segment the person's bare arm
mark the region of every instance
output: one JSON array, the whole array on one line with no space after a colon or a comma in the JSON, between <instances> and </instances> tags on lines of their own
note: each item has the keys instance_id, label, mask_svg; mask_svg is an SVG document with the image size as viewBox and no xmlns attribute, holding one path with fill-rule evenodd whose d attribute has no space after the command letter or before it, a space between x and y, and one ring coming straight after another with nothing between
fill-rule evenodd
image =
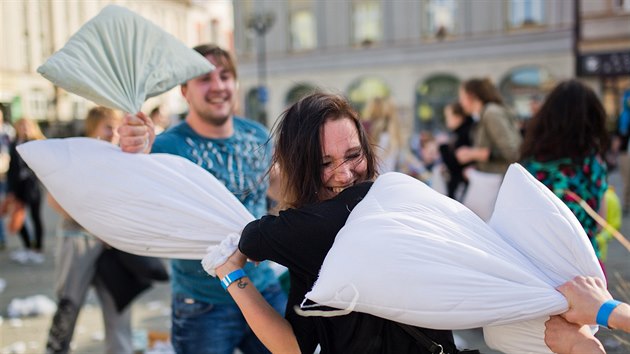
<instances>
[{"instance_id":1,"label":"person's bare arm","mask_svg":"<svg viewBox=\"0 0 630 354\"><path fill-rule=\"evenodd\" d=\"M613 298L612 295L608 292L604 283L601 279L594 277L587 277L579 276L557 288L567 299L569 306L569 310L562 315L567 321L579 324L596 324L597 314L603 303ZM630 332L630 304L622 303L612 311L608 320L609 327L622 330L626 332Z\"/></svg>"},{"instance_id":2,"label":"person's bare arm","mask_svg":"<svg viewBox=\"0 0 630 354\"><path fill-rule=\"evenodd\" d=\"M153 122L141 112L140 112L135 115L128 114L124 117L122 125L117 129L120 137L120 141L119 145L124 152L135 153L150 153L155 137L155 130Z\"/></svg>"},{"instance_id":3,"label":"person's bare arm","mask_svg":"<svg viewBox=\"0 0 630 354\"><path fill-rule=\"evenodd\" d=\"M227 289L234 300L241 310L249 326L264 345L273 353L300 353L299 345L292 328L289 322L273 309L251 282L248 277L243 277L230 285ZM232 272L242 268L246 261L246 256L237 250L224 264L216 268L216 275L221 279Z\"/></svg>"},{"instance_id":4,"label":"person's bare arm","mask_svg":"<svg viewBox=\"0 0 630 354\"><path fill-rule=\"evenodd\" d=\"M549 320L545 323L545 342L550 349L555 353L562 354L605 354L605 351L600 341L593 336L588 326L581 326L568 322L560 316L551 316Z\"/></svg>"},{"instance_id":5,"label":"person's bare arm","mask_svg":"<svg viewBox=\"0 0 630 354\"><path fill-rule=\"evenodd\" d=\"M61 215L62 217L67 218L71 218L71 217L60 205L52 196L49 192L47 195L47 201L51 208Z\"/></svg>"}]
</instances>

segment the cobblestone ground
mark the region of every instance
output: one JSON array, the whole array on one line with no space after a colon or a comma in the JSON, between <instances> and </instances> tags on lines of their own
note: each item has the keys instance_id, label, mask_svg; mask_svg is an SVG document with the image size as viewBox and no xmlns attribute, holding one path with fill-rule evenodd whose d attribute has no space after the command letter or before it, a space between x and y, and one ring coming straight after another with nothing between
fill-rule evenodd
<instances>
[{"instance_id":1,"label":"cobblestone ground","mask_svg":"<svg viewBox=\"0 0 630 354\"><path fill-rule=\"evenodd\" d=\"M21 246L18 237L7 235L7 249L0 251L0 277L6 281L6 288L0 294L0 315L3 319L0 325L0 354L9 353L43 353L48 330L51 320L50 315L17 319L12 320L7 317L7 307L12 298L23 298L39 294L54 299L53 286L54 264L53 257L55 245L54 227L57 219L54 213L46 207L44 211L46 230L46 261L41 265L21 265L9 260L9 253ZM150 290L142 294L133 305L133 325L136 336L136 342L139 349L146 346L146 332L168 332L170 324L170 289L168 284L159 284ZM95 294L90 290L86 304L78 320L73 343L74 352L83 354L104 352L102 319ZM630 253L616 241L611 241L607 265L610 288L614 296L623 301L630 302ZM601 329L597 335L604 344L608 353L630 354L630 335L605 329ZM498 353L486 347L480 330L467 330L455 332L471 348L478 348L484 353ZM630 235L630 217L625 216L622 231L623 235ZM612 184L619 185L619 176L614 174L610 176Z\"/></svg>"}]
</instances>

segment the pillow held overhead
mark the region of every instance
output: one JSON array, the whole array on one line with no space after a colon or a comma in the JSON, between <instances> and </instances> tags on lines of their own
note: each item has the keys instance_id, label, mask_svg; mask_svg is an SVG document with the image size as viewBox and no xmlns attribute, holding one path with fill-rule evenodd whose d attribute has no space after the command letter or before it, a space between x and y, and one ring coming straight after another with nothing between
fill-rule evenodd
<instances>
[{"instance_id":1,"label":"pillow held overhead","mask_svg":"<svg viewBox=\"0 0 630 354\"><path fill-rule=\"evenodd\" d=\"M126 8L111 5L104 8L99 14L84 25L69 40L64 47L54 54L36 71L57 86L101 105L131 113L139 112L146 99L160 94L193 78L212 71L214 67L202 56L154 24Z\"/></svg>"}]
</instances>

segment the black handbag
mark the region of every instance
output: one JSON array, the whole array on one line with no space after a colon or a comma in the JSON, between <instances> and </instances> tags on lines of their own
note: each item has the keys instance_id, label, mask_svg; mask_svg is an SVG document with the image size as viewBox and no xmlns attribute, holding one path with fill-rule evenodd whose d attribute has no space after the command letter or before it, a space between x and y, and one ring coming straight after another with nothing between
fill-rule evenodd
<instances>
[{"instance_id":1,"label":"black handbag","mask_svg":"<svg viewBox=\"0 0 630 354\"><path fill-rule=\"evenodd\" d=\"M151 287L153 281L166 281L170 278L167 271L161 260L157 258L140 256L131 254L112 248L107 248L102 252L97 261L97 268L96 272L98 277L102 281L114 300L118 312L122 312L131 302L138 295Z\"/></svg>"}]
</instances>

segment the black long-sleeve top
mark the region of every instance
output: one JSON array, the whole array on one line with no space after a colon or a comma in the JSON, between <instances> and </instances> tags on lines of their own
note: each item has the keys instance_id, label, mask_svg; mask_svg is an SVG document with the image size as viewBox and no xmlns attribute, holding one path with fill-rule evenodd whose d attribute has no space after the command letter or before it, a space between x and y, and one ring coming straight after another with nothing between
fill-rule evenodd
<instances>
[{"instance_id":1,"label":"black long-sleeve top","mask_svg":"<svg viewBox=\"0 0 630 354\"><path fill-rule=\"evenodd\" d=\"M289 271L291 284L285 316L293 329L302 353L311 354L319 343L323 353L429 353L426 349L415 342L413 338L399 327L395 322L364 313L354 312L347 315L332 317L303 317L295 313L294 306L299 306L307 292L311 290L317 278L325 257L332 246L337 233L344 225L351 211L363 198L372 186L371 181L347 189L332 199L296 209L283 210L278 216L266 216L247 225L242 233L239 249L251 259L258 261L271 260L287 267ZM419 329L432 340L442 345L447 353L455 352L455 348L451 331Z\"/></svg>"},{"instance_id":2,"label":"black long-sleeve top","mask_svg":"<svg viewBox=\"0 0 630 354\"><path fill-rule=\"evenodd\" d=\"M443 161L449 172L450 177L447 183L447 191L449 197L454 198L456 190L460 183L466 183L463 173L464 167L471 165L471 163L463 164L459 163L455 155L456 150L460 147L465 146L473 146L472 130L474 127L474 121L471 117L466 116L463 123L453 131L453 138L451 142L447 144L443 144L438 147Z\"/></svg>"}]
</instances>

